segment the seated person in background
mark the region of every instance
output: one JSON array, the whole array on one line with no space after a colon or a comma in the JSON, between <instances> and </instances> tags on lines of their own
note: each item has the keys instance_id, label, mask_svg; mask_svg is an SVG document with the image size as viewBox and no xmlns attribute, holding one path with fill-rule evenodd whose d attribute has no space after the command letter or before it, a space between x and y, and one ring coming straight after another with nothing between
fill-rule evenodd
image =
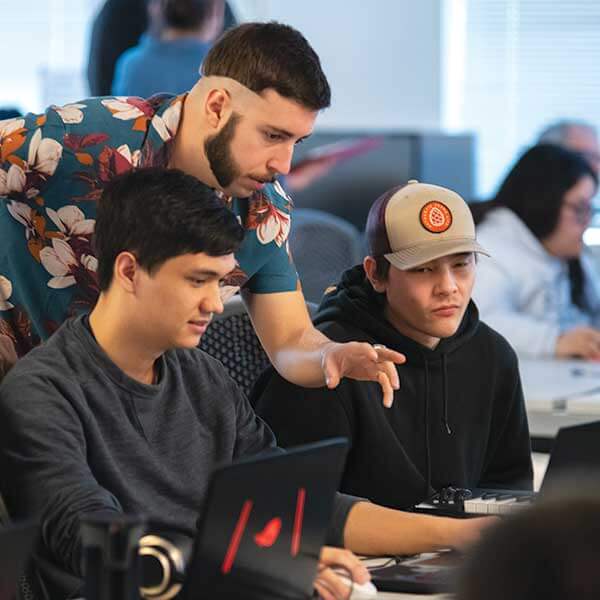
<instances>
[{"instance_id":1,"label":"seated person in background","mask_svg":"<svg viewBox=\"0 0 600 600\"><path fill-rule=\"evenodd\" d=\"M161 92L180 94L192 88L197 81L200 66L212 43L223 30L225 0L149 0L148 9L151 23L149 32L143 35L138 45L124 52L116 62L114 79L112 86L112 94L119 96L137 96L145 98Z\"/></svg>"},{"instance_id":2,"label":"seated person in background","mask_svg":"<svg viewBox=\"0 0 600 600\"><path fill-rule=\"evenodd\" d=\"M597 600L600 596L600 502L597 489L583 494L579 485L570 489L578 491L571 497L549 499L499 523L481 543L473 547L460 579L456 600L529 600L536 598L547 600Z\"/></svg>"},{"instance_id":3,"label":"seated person in background","mask_svg":"<svg viewBox=\"0 0 600 600\"><path fill-rule=\"evenodd\" d=\"M362 264L344 272L340 283L325 296L314 320L319 329L335 340L378 340L408 357L402 368L402 383L388 411L372 401L378 389L372 383L346 380L335 390L302 388L288 383L273 371L256 385L257 411L273 429L283 447L339 435L350 438L351 447L340 490L357 494L389 507L405 508L415 505L443 486L517 488L532 489L532 474L529 434L516 356L506 341L478 319L478 310L470 298L476 270L476 253L485 252L476 240L474 224L467 204L455 192L436 186L411 182L406 186L390 190L375 202L368 215L367 234L370 252Z\"/></svg>"},{"instance_id":4,"label":"seated person in background","mask_svg":"<svg viewBox=\"0 0 600 600\"><path fill-rule=\"evenodd\" d=\"M592 212L592 201L597 189L596 175L586 161L579 155L554 145L538 145L527 150L518 160L502 183L493 201L472 206L478 226L478 238L490 251L493 259L480 261L474 293L482 318L506 337L519 354L535 357L579 357L589 359L600 359L600 291L597 271L583 243L583 235L590 223Z\"/></svg>"},{"instance_id":5,"label":"seated person in background","mask_svg":"<svg viewBox=\"0 0 600 600\"><path fill-rule=\"evenodd\" d=\"M100 296L91 314L68 319L47 342L31 351L12 369L0 387L0 493L4 496L10 514L16 519L39 518L42 524L43 555L76 576L81 576L80 516L142 513L177 523L193 532L206 492L209 476L216 463L276 448L271 430L259 419L220 363L196 348L213 314L223 310L219 287L235 265L234 253L245 235L234 214L198 180L179 171L156 169L138 170L114 179L105 189L99 204L95 226ZM410 553L438 546L461 545L477 537L489 519L467 521L401 513L347 496L338 495L328 541L361 553L390 554ZM328 548L322 560L345 564L361 583L369 576L351 554ZM330 586L347 592L347 587L326 571ZM74 593L63 588L58 594Z\"/></svg>"},{"instance_id":6,"label":"seated person in background","mask_svg":"<svg viewBox=\"0 0 600 600\"><path fill-rule=\"evenodd\" d=\"M584 121L574 120L562 120L549 125L540 133L537 144L551 144L560 146L572 151L581 153L597 175L600 171L600 146L598 141L597 130L593 125Z\"/></svg>"}]
</instances>

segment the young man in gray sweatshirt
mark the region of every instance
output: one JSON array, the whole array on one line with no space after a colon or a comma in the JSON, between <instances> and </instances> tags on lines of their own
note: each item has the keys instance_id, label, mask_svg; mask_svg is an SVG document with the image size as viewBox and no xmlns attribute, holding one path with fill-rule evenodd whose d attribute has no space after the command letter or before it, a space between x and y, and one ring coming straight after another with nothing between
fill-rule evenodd
<instances>
[{"instance_id":1,"label":"young man in gray sweatshirt","mask_svg":"<svg viewBox=\"0 0 600 600\"><path fill-rule=\"evenodd\" d=\"M81 516L142 513L180 524L192 531L205 497L209 475L215 464L277 447L273 433L255 413L221 364L196 348L214 313L223 311L219 287L235 266L234 254L244 234L234 214L199 181L179 171L154 168L131 172L109 183L100 201L95 226L97 260L82 254L79 264L68 251L77 240L56 238L51 259L68 266L71 272L80 269L96 273L100 296L92 312L67 321L50 339L18 362L0 387L0 490L13 518L39 518L42 524L42 555L76 577L81 575L81 542L79 524ZM386 509L349 496L339 495L328 537L329 543L363 553L398 554L463 543L477 537L485 521L465 521L409 514ZM359 581L369 577L353 555L327 548L322 561L347 565ZM338 581L330 572L323 583L335 592ZM75 227L64 235L77 236ZM66 221L74 215L57 215ZM347 591L341 583L340 595Z\"/></svg>"}]
</instances>

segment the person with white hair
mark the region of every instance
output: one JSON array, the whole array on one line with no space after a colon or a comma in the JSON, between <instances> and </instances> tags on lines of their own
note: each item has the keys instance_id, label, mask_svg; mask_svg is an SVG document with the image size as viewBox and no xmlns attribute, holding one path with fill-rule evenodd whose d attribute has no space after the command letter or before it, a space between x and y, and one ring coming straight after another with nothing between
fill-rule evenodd
<instances>
[{"instance_id":1,"label":"person with white hair","mask_svg":"<svg viewBox=\"0 0 600 600\"><path fill-rule=\"evenodd\" d=\"M554 122L543 129L539 136L537 144L554 144L579 153L583 155L594 170L596 174L600 173L600 147L596 127L588 122L580 120L568 120L567 119Z\"/></svg>"}]
</instances>

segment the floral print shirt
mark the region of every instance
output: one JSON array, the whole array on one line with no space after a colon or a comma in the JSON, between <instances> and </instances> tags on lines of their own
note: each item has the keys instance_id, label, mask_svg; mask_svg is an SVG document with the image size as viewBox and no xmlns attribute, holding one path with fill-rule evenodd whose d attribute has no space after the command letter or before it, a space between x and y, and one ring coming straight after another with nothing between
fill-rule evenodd
<instances>
[{"instance_id":1,"label":"floral print shirt","mask_svg":"<svg viewBox=\"0 0 600 600\"><path fill-rule=\"evenodd\" d=\"M0 333L12 338L19 357L51 334L67 317L91 309L99 293L96 274L97 264L91 242L95 221L96 205L107 182L116 175L131 169L168 165L171 142L176 134L185 96L162 95L146 100L132 97L93 98L61 107L52 106L43 114L0 121ZM246 199L223 198L246 229L244 241L236 256L238 265L223 292L229 296L241 286L256 294L296 290L297 276L287 248L292 202L277 182Z\"/></svg>"}]
</instances>

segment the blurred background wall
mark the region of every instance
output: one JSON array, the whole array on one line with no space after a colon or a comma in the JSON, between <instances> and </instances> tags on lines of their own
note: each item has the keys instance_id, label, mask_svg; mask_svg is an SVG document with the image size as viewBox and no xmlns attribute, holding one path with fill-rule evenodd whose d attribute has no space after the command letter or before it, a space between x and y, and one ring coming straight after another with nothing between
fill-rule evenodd
<instances>
[{"instance_id":1,"label":"blurred background wall","mask_svg":"<svg viewBox=\"0 0 600 600\"><path fill-rule=\"evenodd\" d=\"M518 151L532 142L543 124L560 117L582 118L600 125L600 81L596 72L600 59L600 3L595 0L425 0L379 0L371 3L358 0L234 0L230 3L238 19L278 19L301 29L320 55L335 92L333 106L319 118L318 131L389 131L461 133L472 132L475 136L473 196L488 198ZM4 58L0 79L0 106L15 105L23 111L39 110L46 104L71 102L88 94L85 76L90 25L103 0L30 0L26 6L14 0L0 0L0 49Z\"/></svg>"}]
</instances>

